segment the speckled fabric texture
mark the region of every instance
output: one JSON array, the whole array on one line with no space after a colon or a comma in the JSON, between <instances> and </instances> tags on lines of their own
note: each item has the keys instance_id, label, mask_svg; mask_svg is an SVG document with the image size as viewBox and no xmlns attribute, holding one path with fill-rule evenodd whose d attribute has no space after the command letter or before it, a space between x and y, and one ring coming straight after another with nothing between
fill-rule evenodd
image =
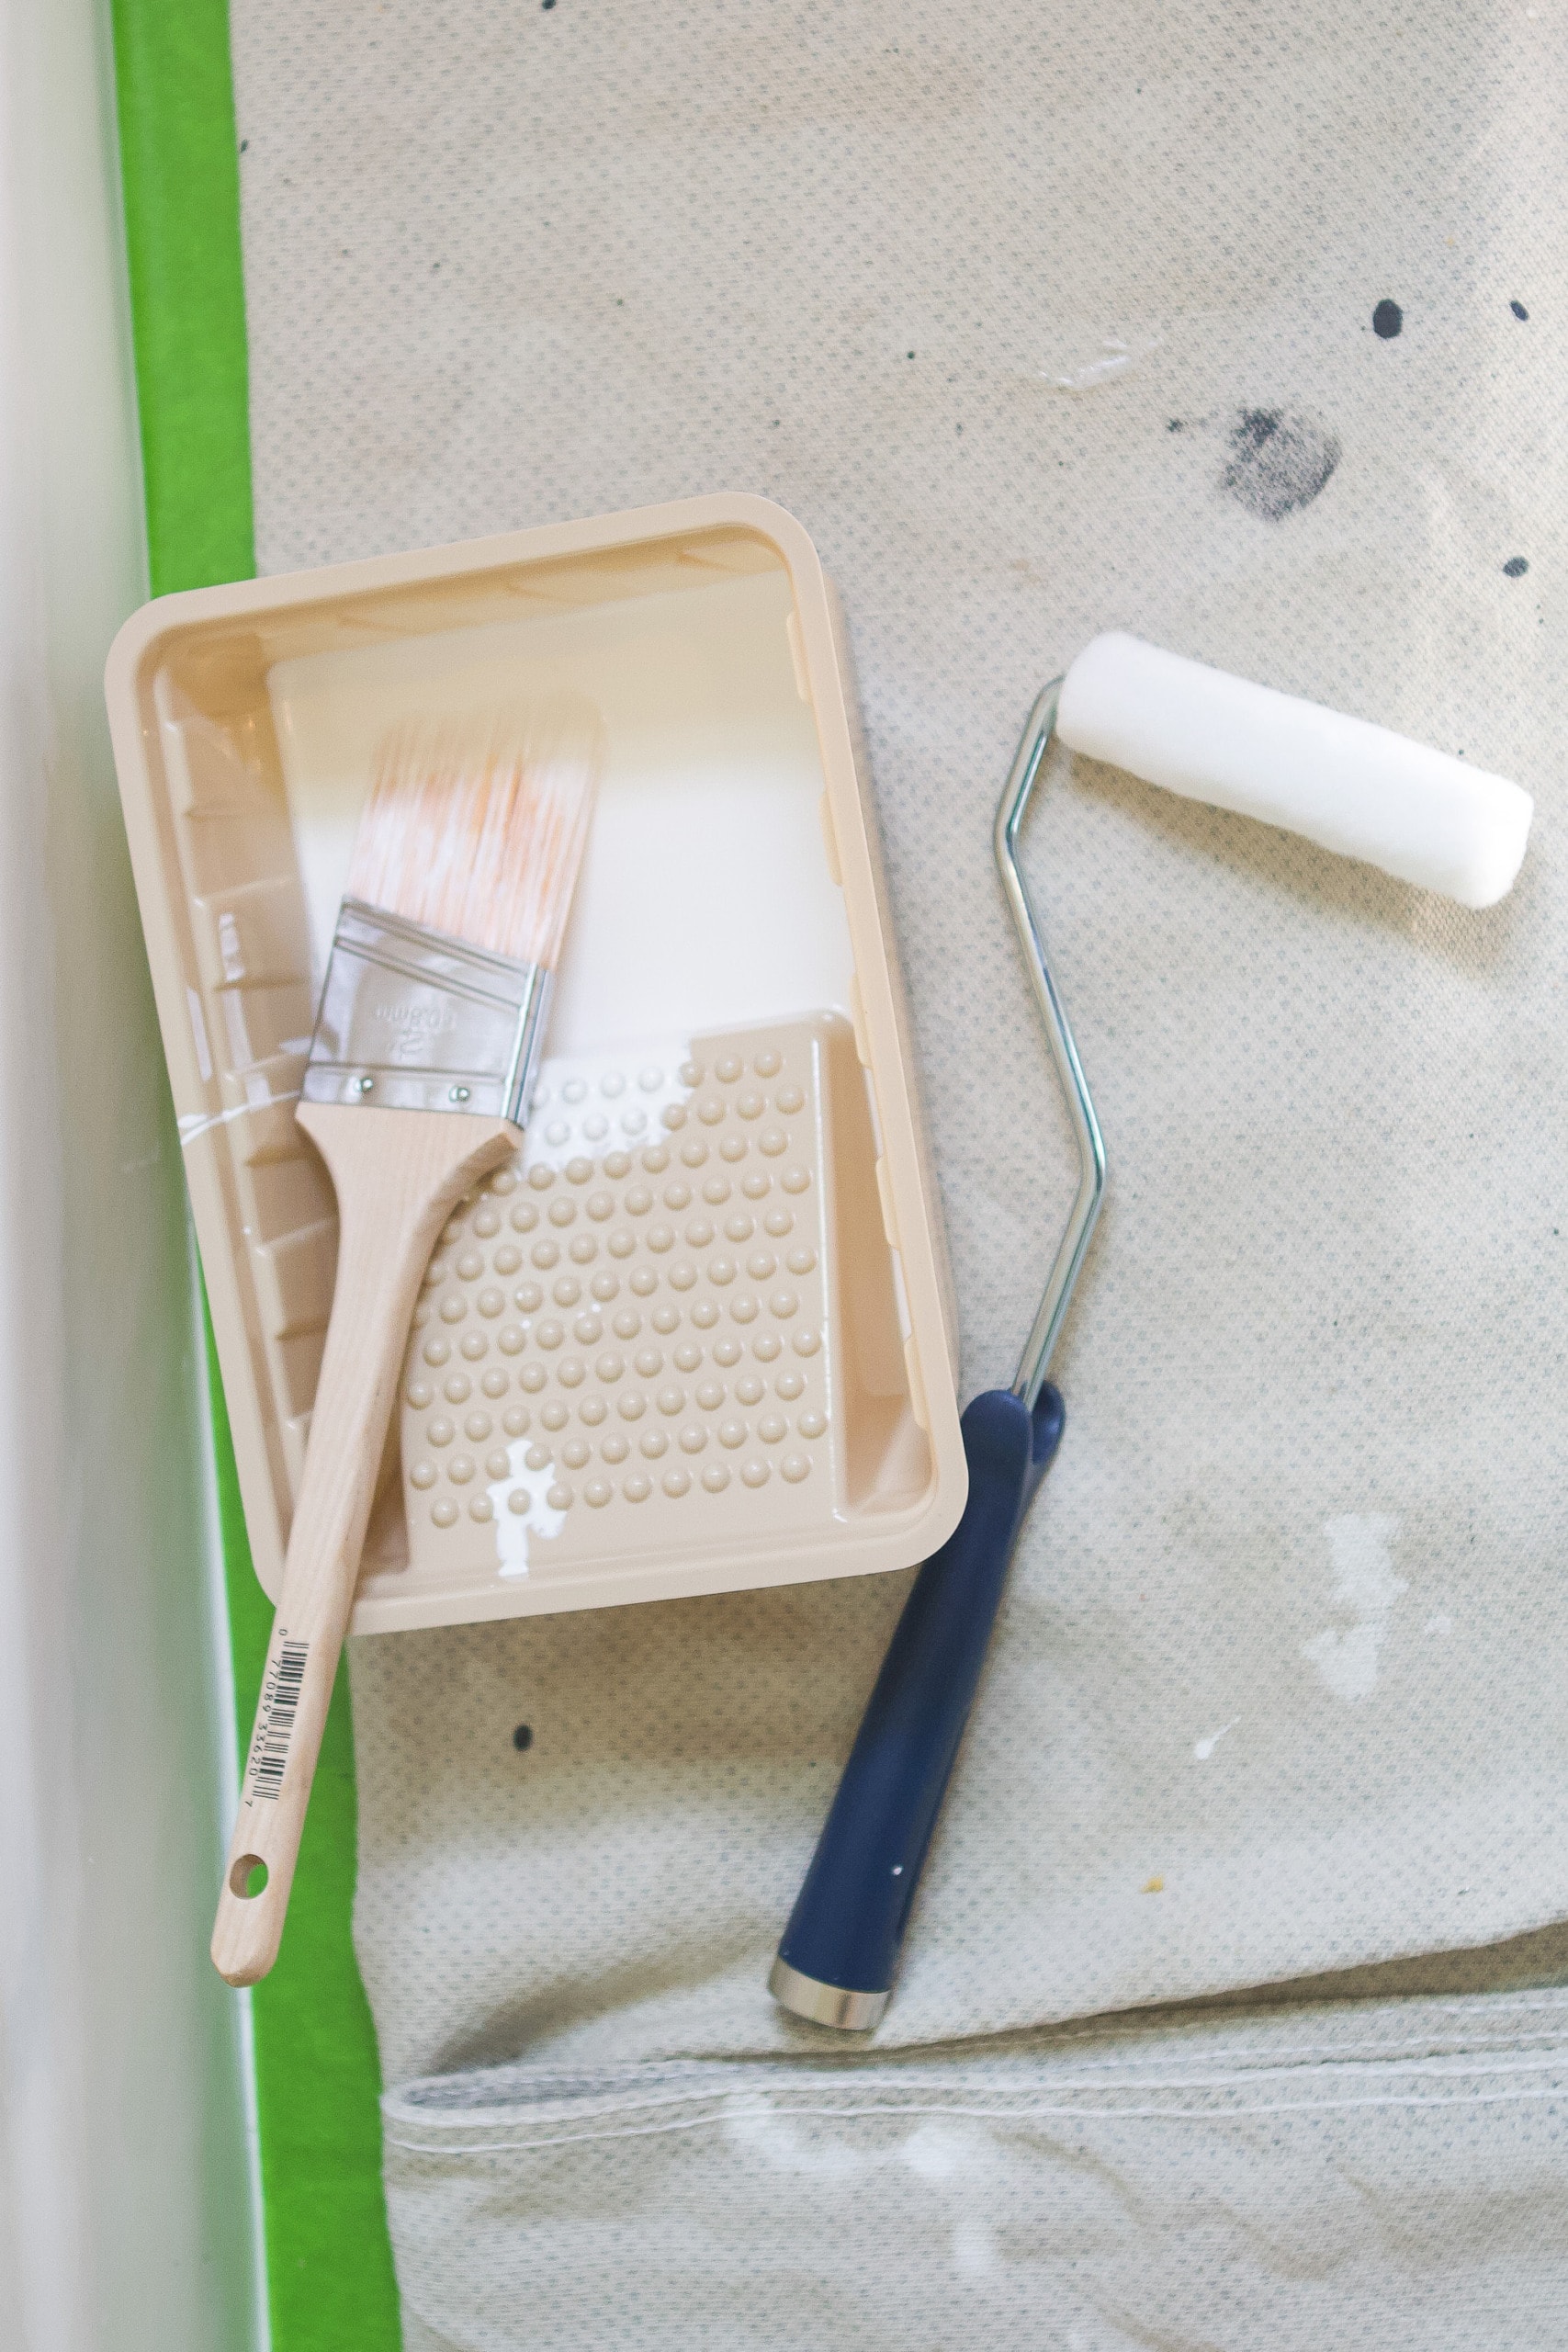
<instances>
[{"instance_id":1,"label":"speckled fabric texture","mask_svg":"<svg viewBox=\"0 0 1568 2352\"><path fill-rule=\"evenodd\" d=\"M1473 2006L1413 2002L1160 2029L1132 2024L923 2063L640 2067L573 2079L525 2066L414 2084L385 2103L389 2199L407 2286L409 2352L728 2352L869 2346L900 2351L1210 2352L1218 2346L1298 2352L1351 2344L1388 2352L1557 2352L1568 2325L1568 2161L1560 2120L1568 2084L1568 2007L1560 1995Z\"/></svg>"},{"instance_id":2,"label":"speckled fabric texture","mask_svg":"<svg viewBox=\"0 0 1568 2352\"><path fill-rule=\"evenodd\" d=\"M1568 342L1554 181L1568 81L1561 13L1512 5L943 6L905 0L803 7L234 0L259 550L273 570L729 487L769 492L804 519L845 600L963 1311L965 1393L1010 1377L1075 1180L1070 1143L990 862L989 816L1032 695L1098 629L1114 626L1461 752L1538 795L1536 835L1513 898L1472 916L1275 833L1063 760L1032 817L1026 859L1109 1141L1111 1198L1059 1360L1068 1433L1028 1528L879 2050L893 2051L1513 1936L1568 1914L1564 1070L1562 481ZM580 2071L818 2052L766 2000L764 1972L897 1605L900 1578L358 1644L359 1949L390 2082L514 2060ZM592 2172L472 2177L470 2211L598 2229ZM1375 2202L1393 2143L1346 2120L1343 2164ZM781 2273L773 2314L692 2342L805 2342ZM826 2242L829 2157L773 2187ZM417 2196L393 2198L404 2280L435 2276ZM725 2174L697 2170L639 2203L656 2240L666 2197L723 2199ZM1049 2339L1066 2345L1188 2340L1154 2317ZM829 2341L928 2341L868 2303ZM1414 2330L1413 2301L1364 2341L1546 2341ZM1023 2342L983 2301L942 2342ZM1291 2343L1260 2305L1201 2341ZM1296 2175L1265 2133L1250 2161L1290 2209ZM473 2303L455 2343L511 2344ZM750 2211L766 2208L767 2150L747 2156ZM602 2318L560 2343L642 2340Z\"/></svg>"}]
</instances>

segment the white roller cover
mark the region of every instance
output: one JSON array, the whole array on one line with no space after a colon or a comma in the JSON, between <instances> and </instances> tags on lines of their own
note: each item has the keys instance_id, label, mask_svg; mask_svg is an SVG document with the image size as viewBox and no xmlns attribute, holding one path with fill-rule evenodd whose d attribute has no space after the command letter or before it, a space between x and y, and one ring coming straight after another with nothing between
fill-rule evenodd
<instances>
[{"instance_id":1,"label":"white roller cover","mask_svg":"<svg viewBox=\"0 0 1568 2352\"><path fill-rule=\"evenodd\" d=\"M1071 665L1061 691L1056 730L1067 745L1175 793L1292 831L1336 853L1374 864L1395 876L1476 909L1492 906L1510 890L1523 857L1535 804L1519 786L1378 726L1241 679L1118 631L1096 637Z\"/></svg>"}]
</instances>

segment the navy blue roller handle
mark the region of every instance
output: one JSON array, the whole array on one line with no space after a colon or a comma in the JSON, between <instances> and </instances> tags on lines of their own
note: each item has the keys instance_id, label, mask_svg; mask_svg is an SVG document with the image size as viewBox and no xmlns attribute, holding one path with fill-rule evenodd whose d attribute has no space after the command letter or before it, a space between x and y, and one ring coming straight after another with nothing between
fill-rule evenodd
<instances>
[{"instance_id":1,"label":"navy blue roller handle","mask_svg":"<svg viewBox=\"0 0 1568 2352\"><path fill-rule=\"evenodd\" d=\"M780 1962L817 1985L875 1996L890 1990L911 1905L976 1687L1017 1535L1036 1488L1058 1447L1066 1417L1060 1394L1047 1383L1032 1411L1010 1391L989 1391L971 1401L961 1420L970 1479L967 1504L953 1537L921 1568L898 1623L779 1951Z\"/></svg>"}]
</instances>

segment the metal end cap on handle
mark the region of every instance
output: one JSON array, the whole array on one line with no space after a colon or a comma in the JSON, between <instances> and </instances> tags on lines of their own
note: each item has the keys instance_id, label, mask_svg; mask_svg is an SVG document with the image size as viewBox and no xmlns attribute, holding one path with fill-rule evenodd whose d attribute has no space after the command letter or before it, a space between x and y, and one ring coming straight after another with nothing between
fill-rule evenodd
<instances>
[{"instance_id":1,"label":"metal end cap on handle","mask_svg":"<svg viewBox=\"0 0 1568 2352\"><path fill-rule=\"evenodd\" d=\"M890 1998L890 1991L869 1992L830 1985L801 1973L780 1957L774 1959L769 1977L769 1991L783 2007L808 2021L849 2031L868 2031L881 2020Z\"/></svg>"}]
</instances>

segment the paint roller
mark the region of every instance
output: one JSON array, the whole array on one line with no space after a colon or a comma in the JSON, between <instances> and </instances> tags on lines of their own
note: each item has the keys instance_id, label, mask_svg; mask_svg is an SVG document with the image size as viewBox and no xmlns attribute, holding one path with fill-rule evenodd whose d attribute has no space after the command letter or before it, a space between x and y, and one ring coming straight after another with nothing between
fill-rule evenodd
<instances>
[{"instance_id":1,"label":"paint roller","mask_svg":"<svg viewBox=\"0 0 1568 2352\"><path fill-rule=\"evenodd\" d=\"M1376 725L1238 678L1117 631L1098 636L1071 665L1061 686L1055 731L1070 749L1122 768L1167 790L1301 834L1325 849L1376 865L1400 879L1478 910L1494 905L1510 890L1522 861L1533 811L1533 798L1517 785Z\"/></svg>"},{"instance_id":2,"label":"paint roller","mask_svg":"<svg viewBox=\"0 0 1568 2352\"><path fill-rule=\"evenodd\" d=\"M1081 1166L1078 1190L1012 1387L976 1396L962 1417L971 1481L964 1514L950 1541L920 1569L896 1630L769 1978L775 1999L798 2017L855 2031L874 2027L886 2008L916 1891L971 1705L1020 1527L1063 1435L1064 1405L1045 1374L1097 1219L1106 1176L1099 1122L1015 854L1018 831L1054 730L1072 750L1123 768L1164 789L1284 829L1472 909L1491 908L1510 890L1524 857L1534 802L1517 785L1385 729L1172 654L1121 631L1098 636L1034 706L996 817L996 855L1076 1131Z\"/></svg>"}]
</instances>

